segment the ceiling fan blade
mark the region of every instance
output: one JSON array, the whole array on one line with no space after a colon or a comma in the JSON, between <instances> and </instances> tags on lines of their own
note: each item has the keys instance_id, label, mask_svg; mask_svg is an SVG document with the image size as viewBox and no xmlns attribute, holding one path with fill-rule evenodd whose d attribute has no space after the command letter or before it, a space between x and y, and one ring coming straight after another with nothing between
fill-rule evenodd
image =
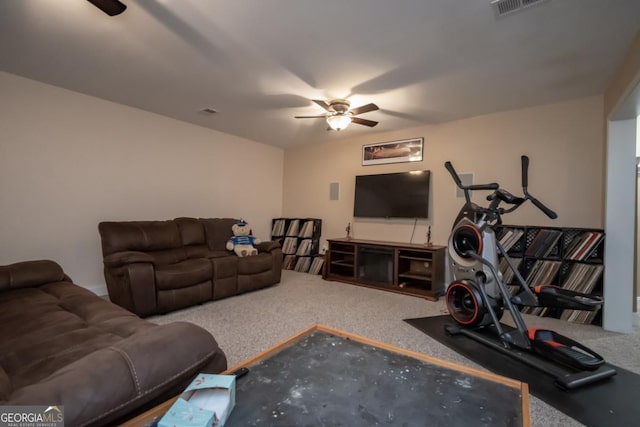
<instances>
[{"instance_id":1,"label":"ceiling fan blade","mask_svg":"<svg viewBox=\"0 0 640 427\"><path fill-rule=\"evenodd\" d=\"M115 16L123 12L127 7L126 5L117 0L87 0L108 15L111 16Z\"/></svg>"},{"instance_id":2,"label":"ceiling fan blade","mask_svg":"<svg viewBox=\"0 0 640 427\"><path fill-rule=\"evenodd\" d=\"M352 109L350 111L353 115L357 115L372 111L379 110L378 106L372 103L366 105Z\"/></svg>"},{"instance_id":3,"label":"ceiling fan blade","mask_svg":"<svg viewBox=\"0 0 640 427\"><path fill-rule=\"evenodd\" d=\"M357 117L351 117L352 124L353 123L354 123L371 127L375 127L378 123L377 121L373 121L364 119Z\"/></svg>"},{"instance_id":4,"label":"ceiling fan blade","mask_svg":"<svg viewBox=\"0 0 640 427\"><path fill-rule=\"evenodd\" d=\"M326 116L322 115L318 115L314 116L294 116L294 118L326 118Z\"/></svg>"},{"instance_id":5,"label":"ceiling fan blade","mask_svg":"<svg viewBox=\"0 0 640 427\"><path fill-rule=\"evenodd\" d=\"M313 100L314 104L315 103L327 111L331 111L330 108L330 106L326 101L322 100Z\"/></svg>"}]
</instances>

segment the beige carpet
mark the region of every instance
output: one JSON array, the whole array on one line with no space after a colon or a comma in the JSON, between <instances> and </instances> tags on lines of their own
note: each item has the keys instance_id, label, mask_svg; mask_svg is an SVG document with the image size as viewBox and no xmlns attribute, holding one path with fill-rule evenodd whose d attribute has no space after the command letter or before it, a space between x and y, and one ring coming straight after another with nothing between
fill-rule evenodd
<instances>
[{"instance_id":1,"label":"beige carpet","mask_svg":"<svg viewBox=\"0 0 640 427\"><path fill-rule=\"evenodd\" d=\"M277 286L205 304L162 316L156 316L148 319L160 324L176 321L187 321L197 324L211 332L227 355L230 367L264 350L315 323L321 324L439 358L482 369L481 367L437 342L408 324L402 319L439 315L447 313L443 300L430 302L423 299L335 282L323 281L321 277L290 271L283 271L282 282ZM576 325L554 319L543 319L532 316L524 316L529 327L548 327L577 340L599 352L611 363L640 374L640 333L636 330L634 334L626 335L607 332L598 327L587 325ZM581 424L532 396L530 400L532 426L580 426Z\"/></svg>"}]
</instances>

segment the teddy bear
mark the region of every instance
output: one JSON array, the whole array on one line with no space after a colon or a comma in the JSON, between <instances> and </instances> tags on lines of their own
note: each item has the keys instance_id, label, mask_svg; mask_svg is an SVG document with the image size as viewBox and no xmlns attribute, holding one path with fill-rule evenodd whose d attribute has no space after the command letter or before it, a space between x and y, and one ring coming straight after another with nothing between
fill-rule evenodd
<instances>
[{"instance_id":1,"label":"teddy bear","mask_svg":"<svg viewBox=\"0 0 640 427\"><path fill-rule=\"evenodd\" d=\"M261 243L261 240L251 235L251 229L246 221L240 219L232 226L233 236L226 242L226 249L235 252L237 256L242 257L256 255L258 254L257 249L252 245Z\"/></svg>"}]
</instances>

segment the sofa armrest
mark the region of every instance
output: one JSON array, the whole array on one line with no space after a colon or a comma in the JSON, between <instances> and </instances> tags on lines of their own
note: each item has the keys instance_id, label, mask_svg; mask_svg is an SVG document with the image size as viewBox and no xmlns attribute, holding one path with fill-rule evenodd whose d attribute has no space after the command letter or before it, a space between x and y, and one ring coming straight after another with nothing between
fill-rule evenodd
<instances>
[{"instance_id":1,"label":"sofa armrest","mask_svg":"<svg viewBox=\"0 0 640 427\"><path fill-rule=\"evenodd\" d=\"M281 247L279 243L276 241L265 241L258 244L254 245L258 250L258 252L272 252L272 251Z\"/></svg>"},{"instance_id":2,"label":"sofa armrest","mask_svg":"<svg viewBox=\"0 0 640 427\"><path fill-rule=\"evenodd\" d=\"M63 281L67 278L59 264L50 260L37 260L33 261L25 261L3 266L0 266L0 291L21 288L36 287L53 282Z\"/></svg>"},{"instance_id":3,"label":"sofa armrest","mask_svg":"<svg viewBox=\"0 0 640 427\"><path fill-rule=\"evenodd\" d=\"M105 277L110 299L114 303L142 317L155 313L157 303L156 299L155 268L153 264L147 262L143 263L134 263L114 268L109 268L105 265Z\"/></svg>"},{"instance_id":4,"label":"sofa armrest","mask_svg":"<svg viewBox=\"0 0 640 427\"><path fill-rule=\"evenodd\" d=\"M104 348L99 349L61 368L57 372L38 382L17 389L5 404L22 405L41 403L65 405L65 423L72 426L113 425L116 420L161 396L165 399L180 392L203 368L209 366L211 361L216 360L218 365L211 368L218 372L227 368L224 354L211 334L196 325L180 322L143 329Z\"/></svg>"},{"instance_id":5,"label":"sofa armrest","mask_svg":"<svg viewBox=\"0 0 640 427\"><path fill-rule=\"evenodd\" d=\"M105 267L114 268L122 266L127 264L138 263L153 263L154 259L152 256L146 253L137 251L126 251L122 252L119 252L108 255L103 260Z\"/></svg>"}]
</instances>

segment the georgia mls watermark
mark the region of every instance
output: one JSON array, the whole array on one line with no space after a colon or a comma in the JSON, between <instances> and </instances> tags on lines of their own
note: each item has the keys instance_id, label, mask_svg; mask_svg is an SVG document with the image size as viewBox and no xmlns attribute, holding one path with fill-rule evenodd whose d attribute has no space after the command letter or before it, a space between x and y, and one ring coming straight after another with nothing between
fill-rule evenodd
<instances>
[{"instance_id":1,"label":"georgia mls watermark","mask_svg":"<svg viewBox=\"0 0 640 427\"><path fill-rule=\"evenodd\" d=\"M23 406L0 406L0 427L64 427L64 411L63 406L49 406L25 405Z\"/></svg>"}]
</instances>

